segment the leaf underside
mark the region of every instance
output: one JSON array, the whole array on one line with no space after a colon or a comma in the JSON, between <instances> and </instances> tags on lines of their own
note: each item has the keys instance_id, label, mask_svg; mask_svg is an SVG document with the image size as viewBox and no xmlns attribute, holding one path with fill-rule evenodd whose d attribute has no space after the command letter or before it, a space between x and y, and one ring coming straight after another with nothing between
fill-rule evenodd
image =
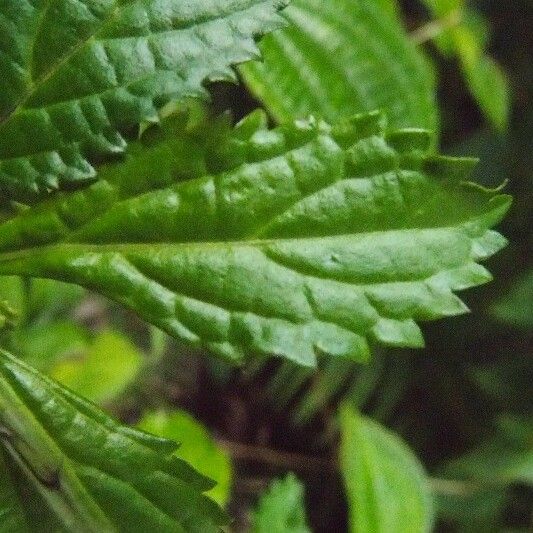
<instances>
[{"instance_id":1,"label":"leaf underside","mask_svg":"<svg viewBox=\"0 0 533 533\"><path fill-rule=\"evenodd\" d=\"M256 37L281 26L283 20L277 13L284 2L279 0L213 0L209 2L186 2L176 0L2 0L0 9L0 196L26 200L39 193L93 178L96 174L90 162L124 151L126 144L123 134L144 121L157 121L159 108L168 101L205 94L204 81L235 79L230 66L257 57Z\"/></svg>"},{"instance_id":2,"label":"leaf underside","mask_svg":"<svg viewBox=\"0 0 533 533\"><path fill-rule=\"evenodd\" d=\"M386 112L391 127L421 127L436 131L437 125L434 78L426 60L410 41L399 19L383 12L383 7L372 0L293 0L284 12L291 25L265 37L260 44L263 60L248 63L239 68L247 85L279 122L302 117L315 113L331 122L353 114L381 109Z\"/></svg>"},{"instance_id":3,"label":"leaf underside","mask_svg":"<svg viewBox=\"0 0 533 533\"><path fill-rule=\"evenodd\" d=\"M4 448L6 463L3 467L1 493L4 499L0 507L0 516L4 515L23 531L39 530L45 507L52 511L62 530L99 533L106 532L153 532L217 531L226 519L221 510L201 492L213 487L211 481L196 472L184 462L171 455L177 444L119 424L93 405L4 352L0 352L0 445ZM10 476L6 475L5 466L12 468L24 479L23 486L35 490L32 499L22 497L16 502L17 487L9 487ZM42 510L37 510L37 522L33 523L31 517L26 520L29 529L23 527L26 506L34 506L41 501Z\"/></svg>"},{"instance_id":4,"label":"leaf underside","mask_svg":"<svg viewBox=\"0 0 533 533\"><path fill-rule=\"evenodd\" d=\"M123 162L102 167L99 181L82 192L64 193L0 225L0 274L53 278L81 285L101 293L136 311L141 317L182 340L238 362L251 355L278 355L312 367L321 353L366 360L370 341L401 347L421 347L424 341L416 322L464 313L468 309L452 292L487 282L491 275L477 263L504 247L506 239L488 229L500 220L510 205L510 199L467 182L474 162L431 154L431 137L424 129L387 132L381 114L361 115L334 127L313 119L299 121L268 131L264 114L256 112L232 129L225 118L192 124L182 115L169 119L163 127L151 128L141 142L132 146Z\"/></svg>"}]
</instances>

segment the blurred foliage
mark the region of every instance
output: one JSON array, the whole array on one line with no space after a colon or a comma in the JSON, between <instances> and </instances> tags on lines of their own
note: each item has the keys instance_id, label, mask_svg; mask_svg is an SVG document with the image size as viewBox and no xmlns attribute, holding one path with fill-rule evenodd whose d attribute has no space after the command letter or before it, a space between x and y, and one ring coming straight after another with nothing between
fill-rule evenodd
<instances>
[{"instance_id":1,"label":"blurred foliage","mask_svg":"<svg viewBox=\"0 0 533 533\"><path fill-rule=\"evenodd\" d=\"M349 404L342 406L340 411L341 427L340 464L345 483L350 511L350 528L353 533L373 532L378 533L425 533L430 531L433 523L433 505L429 482L422 466L407 446L395 435L374 421L360 415Z\"/></svg>"},{"instance_id":2,"label":"blurred foliage","mask_svg":"<svg viewBox=\"0 0 533 533\"><path fill-rule=\"evenodd\" d=\"M63 358L54 365L49 372L50 376L79 394L99 404L103 404L119 396L135 378L142 368L143 358L138 349L122 334L108 330L104 330L96 335L81 353L75 354L67 358Z\"/></svg>"},{"instance_id":3,"label":"blurred foliage","mask_svg":"<svg viewBox=\"0 0 533 533\"><path fill-rule=\"evenodd\" d=\"M456 56L459 61L469 89L487 118L497 130L503 131L507 127L510 108L510 95L507 77L497 62L485 52L489 40L490 28L484 16L478 11L469 6L465 0L424 0L430 11L437 19L421 29L415 34L415 40L421 42L433 38L441 52L448 57Z\"/></svg>"},{"instance_id":4,"label":"blurred foliage","mask_svg":"<svg viewBox=\"0 0 533 533\"><path fill-rule=\"evenodd\" d=\"M304 486L294 475L290 474L283 479L274 480L269 488L261 498L254 514L252 529L253 533L310 533L305 514L304 499Z\"/></svg>"},{"instance_id":5,"label":"blurred foliage","mask_svg":"<svg viewBox=\"0 0 533 533\"><path fill-rule=\"evenodd\" d=\"M233 473L230 457L212 438L206 428L185 411L176 410L169 412L161 410L145 413L139 422L138 427L153 434L178 442L180 446L174 454L188 463L201 473L216 481L217 485L205 494L221 505L225 505L229 498Z\"/></svg>"}]
</instances>

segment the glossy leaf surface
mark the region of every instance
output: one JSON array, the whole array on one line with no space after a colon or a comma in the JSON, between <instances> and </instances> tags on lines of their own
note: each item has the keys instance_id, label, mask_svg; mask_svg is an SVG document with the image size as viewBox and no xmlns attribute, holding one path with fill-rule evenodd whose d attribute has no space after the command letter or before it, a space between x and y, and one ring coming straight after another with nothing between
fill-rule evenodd
<instances>
[{"instance_id":1,"label":"glossy leaf surface","mask_svg":"<svg viewBox=\"0 0 533 533\"><path fill-rule=\"evenodd\" d=\"M2 429L0 440L8 464L17 469L24 479L23 485L31 486L66 530L89 532L123 532L216 531L225 518L217 506L201 493L213 485L182 461L171 455L176 447L175 443L118 424L93 405L4 352L0 352L0 422ZM22 497L17 504L4 471L2 475L0 512L12 520L20 520L20 507L35 503ZM29 524L33 531L42 524Z\"/></svg>"},{"instance_id":2,"label":"glossy leaf surface","mask_svg":"<svg viewBox=\"0 0 533 533\"><path fill-rule=\"evenodd\" d=\"M430 151L431 136L421 129L386 133L380 114L362 115L333 127L314 119L297 121L272 131L266 128L264 115L256 112L232 130L223 118L207 127L200 121L193 126L182 116L172 119L162 130L153 129L139 145L133 147L124 162L103 168L99 182L84 191L61 195L0 225L0 273L53 278L82 285L124 304L169 334L235 361L254 354L283 356L305 365L315 365L317 353L366 360L370 341L396 346L422 347L424 339L414 320L428 320L464 313L468 308L451 292L490 281L490 274L477 263L506 245L502 236L489 230L508 210L510 199L467 182L473 161L436 156Z\"/></svg>"},{"instance_id":3,"label":"glossy leaf surface","mask_svg":"<svg viewBox=\"0 0 533 533\"><path fill-rule=\"evenodd\" d=\"M158 108L167 101L204 94L203 82L234 78L231 65L257 57L256 37L280 26L282 21L277 12L283 2L279 0L221 0L186 2L179 0L3 0L0 7L0 194L27 198L37 193L94 177L95 172L89 161L124 150L126 142L122 134L143 121L158 121Z\"/></svg>"},{"instance_id":4,"label":"glossy leaf surface","mask_svg":"<svg viewBox=\"0 0 533 533\"><path fill-rule=\"evenodd\" d=\"M422 55L410 41L399 19L392 11L392 6L385 13L382 4L394 2L377 2L370 0L294 0L285 11L291 25L264 38L260 46L265 61L248 63L241 68L244 80L253 93L261 100L276 119L281 122L315 113L329 121L336 121L352 114L380 109L386 112L392 127L422 127L437 130L437 111L434 80L429 66Z\"/></svg>"}]
</instances>

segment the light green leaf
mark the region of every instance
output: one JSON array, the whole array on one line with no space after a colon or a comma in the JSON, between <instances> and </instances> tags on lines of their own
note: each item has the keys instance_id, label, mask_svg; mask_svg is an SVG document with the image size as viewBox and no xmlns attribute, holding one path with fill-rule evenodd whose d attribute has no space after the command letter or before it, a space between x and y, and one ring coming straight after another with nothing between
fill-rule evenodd
<instances>
[{"instance_id":1,"label":"light green leaf","mask_svg":"<svg viewBox=\"0 0 533 533\"><path fill-rule=\"evenodd\" d=\"M286 11L290 26L265 38L260 45L264 61L247 63L240 70L247 85L278 121L282 122L316 113L330 122L353 114L381 109L386 112L392 127L422 127L437 130L437 109L433 76L425 59L410 41L398 18L385 14L375 0L293 0Z\"/></svg>"},{"instance_id":2,"label":"light green leaf","mask_svg":"<svg viewBox=\"0 0 533 533\"><path fill-rule=\"evenodd\" d=\"M465 4L465 0L421 0L428 8L432 12L439 17L444 17L455 11L463 9Z\"/></svg>"},{"instance_id":3,"label":"light green leaf","mask_svg":"<svg viewBox=\"0 0 533 533\"><path fill-rule=\"evenodd\" d=\"M304 492L304 486L293 474L289 474L283 479L273 481L267 492L261 497L257 509L254 513L252 531L254 533L310 533L310 529L307 524L305 509Z\"/></svg>"},{"instance_id":4,"label":"light green leaf","mask_svg":"<svg viewBox=\"0 0 533 533\"><path fill-rule=\"evenodd\" d=\"M0 5L0 194L25 199L37 193L95 177L95 172L89 161L123 151L126 143L122 134L143 121L158 121L158 108L168 101L204 94L203 82L235 78L230 66L258 56L254 37L279 27L282 21L277 12L284 0L213 0L206 2L184 2L180 0L4 0Z\"/></svg>"},{"instance_id":5,"label":"light green leaf","mask_svg":"<svg viewBox=\"0 0 533 533\"><path fill-rule=\"evenodd\" d=\"M94 406L6 353L0 351L0 445L6 453L8 460L24 479L22 485L33 487L66 530L85 532L123 532L216 531L225 518L217 506L201 493L211 487L211 482L197 473L184 462L170 455L176 447L174 443L118 424ZM34 504L21 497L21 506ZM29 524L32 530L41 526L38 522ZM2 484L9 483L4 476ZM17 512L13 502L10 508Z\"/></svg>"},{"instance_id":6,"label":"light green leaf","mask_svg":"<svg viewBox=\"0 0 533 533\"><path fill-rule=\"evenodd\" d=\"M122 334L112 331L103 331L97 335L93 342L89 345L84 353L73 354L75 357L65 358L58 362L51 370L49 375L75 392L96 403L103 404L117 397L135 378L142 367L143 357L137 348Z\"/></svg>"},{"instance_id":7,"label":"light green leaf","mask_svg":"<svg viewBox=\"0 0 533 533\"><path fill-rule=\"evenodd\" d=\"M0 225L0 273L53 278L82 285L103 294L137 311L144 319L177 338L238 362L253 354L283 356L304 365L315 365L317 353L367 360L369 342L421 348L424 339L414 320L430 320L463 313L468 309L452 292L490 281L490 274L477 263L505 246L504 238L489 229L506 213L511 199L467 182L474 161L436 156L430 151L431 137L426 131L409 129L387 133L380 114L361 115L333 127L315 119L297 121L269 131L263 113L254 113L232 130L224 121L190 124L181 115L171 119L164 128L153 130L130 151L124 162L103 168L98 183L83 191L64 193Z\"/></svg>"},{"instance_id":8,"label":"light green leaf","mask_svg":"<svg viewBox=\"0 0 533 533\"><path fill-rule=\"evenodd\" d=\"M346 489L350 516L350 530L355 533L392 533L415 533L430 532L433 520L433 504L429 484L422 466L404 442L397 436L371 419L363 417L347 404L340 410L341 437L340 461Z\"/></svg>"},{"instance_id":9,"label":"light green leaf","mask_svg":"<svg viewBox=\"0 0 533 533\"><path fill-rule=\"evenodd\" d=\"M161 411L146 413L139 422L138 427L153 434L179 442L180 446L174 454L185 461L201 473L215 480L218 484L205 494L223 506L227 503L230 495L232 476L232 467L229 455L217 445L204 426L187 413L183 411L176 410L171 412Z\"/></svg>"}]
</instances>

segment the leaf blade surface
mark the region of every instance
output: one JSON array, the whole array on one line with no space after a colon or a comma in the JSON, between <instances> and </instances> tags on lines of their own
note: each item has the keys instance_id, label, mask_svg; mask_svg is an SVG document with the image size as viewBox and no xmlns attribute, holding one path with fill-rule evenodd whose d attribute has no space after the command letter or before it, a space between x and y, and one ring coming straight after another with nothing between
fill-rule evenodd
<instances>
[{"instance_id":1,"label":"leaf blade surface","mask_svg":"<svg viewBox=\"0 0 533 533\"><path fill-rule=\"evenodd\" d=\"M312 367L319 353L367 359L369 341L396 346L423 346L422 336L416 322L464 313L467 307L452 293L490 280L489 273L477 263L505 246L504 238L489 229L505 215L510 199L466 182L474 162L432 155L429 135L421 129L387 133L379 114L363 115L334 127L313 119L297 121L271 131L266 128L264 115L253 114L233 129L222 119L209 127L179 122L156 132L153 139L134 147L124 162L103 168L100 182L86 190L60 196L0 225L0 273L55 278L96 290L138 312L143 318L180 339L239 362L249 354L279 355Z\"/></svg>"},{"instance_id":2,"label":"leaf blade surface","mask_svg":"<svg viewBox=\"0 0 533 533\"><path fill-rule=\"evenodd\" d=\"M205 94L204 82L234 78L231 66L257 56L256 37L280 26L282 21L277 12L283 2L276 0L250 0L183 3L179 0L57 0L5 0L0 9L0 26L3 35L0 41L0 193L21 199L30 199L39 193L94 178L95 171L91 163L105 156L122 152L126 145L124 134L143 121L158 121L158 110L166 102Z\"/></svg>"}]
</instances>

